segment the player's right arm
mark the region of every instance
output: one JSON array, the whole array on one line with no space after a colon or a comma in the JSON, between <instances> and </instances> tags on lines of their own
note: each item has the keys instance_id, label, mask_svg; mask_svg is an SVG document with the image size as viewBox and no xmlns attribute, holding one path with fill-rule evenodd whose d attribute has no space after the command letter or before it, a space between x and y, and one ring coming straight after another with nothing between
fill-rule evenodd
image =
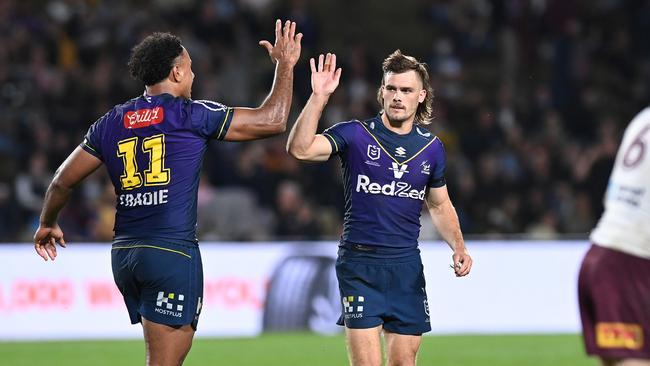
<instances>
[{"instance_id":1,"label":"player's right arm","mask_svg":"<svg viewBox=\"0 0 650 366\"><path fill-rule=\"evenodd\" d=\"M67 202L74 187L86 177L100 167L102 163L100 159L87 152L80 147L77 147L57 170L53 179L46 192L42 211L40 217L40 221L39 226L34 236L34 244L37 254L47 261L49 256L50 259L55 260L57 254L56 245L57 241L62 247L65 247L65 241L63 237L63 233L57 222L57 218L60 211Z\"/></svg>"},{"instance_id":2,"label":"player's right arm","mask_svg":"<svg viewBox=\"0 0 650 366\"><path fill-rule=\"evenodd\" d=\"M293 80L293 69L300 56L302 33L295 34L296 28L296 23L287 21L283 28L279 18L276 22L275 34L276 38L274 45L267 41L260 41L260 45L266 48L271 58L276 65L274 81L270 94L258 108L234 108L234 113L229 127L224 139L230 141L247 141L266 137L281 133L285 131L292 98Z\"/></svg>"},{"instance_id":3,"label":"player's right arm","mask_svg":"<svg viewBox=\"0 0 650 366\"><path fill-rule=\"evenodd\" d=\"M289 135L287 146L287 152L296 159L303 161L324 161L328 160L332 152L332 146L326 137L316 133L318 122L331 94L334 92L338 85L341 74L341 68L336 69L336 55L328 53L326 56L320 54L317 67L314 58L310 59L312 92L311 96L297 119Z\"/></svg>"}]
</instances>

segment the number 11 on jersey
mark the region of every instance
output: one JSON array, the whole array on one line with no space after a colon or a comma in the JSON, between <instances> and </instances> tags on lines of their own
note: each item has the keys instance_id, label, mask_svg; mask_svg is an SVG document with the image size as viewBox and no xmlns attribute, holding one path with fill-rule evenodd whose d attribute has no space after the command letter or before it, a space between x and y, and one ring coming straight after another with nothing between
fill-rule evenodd
<instances>
[{"instance_id":1,"label":"number 11 on jersey","mask_svg":"<svg viewBox=\"0 0 650 366\"><path fill-rule=\"evenodd\" d=\"M143 139L142 146L142 151L149 154L149 167L144 172L144 180L138 168L136 157L138 141L138 137L134 137L119 141L118 144L117 156L122 158L124 165L124 173L120 177L121 184L123 190L130 190L142 186L143 182L145 186L157 186L169 184L170 178L170 170L165 167L165 138L164 134L159 134Z\"/></svg>"}]
</instances>

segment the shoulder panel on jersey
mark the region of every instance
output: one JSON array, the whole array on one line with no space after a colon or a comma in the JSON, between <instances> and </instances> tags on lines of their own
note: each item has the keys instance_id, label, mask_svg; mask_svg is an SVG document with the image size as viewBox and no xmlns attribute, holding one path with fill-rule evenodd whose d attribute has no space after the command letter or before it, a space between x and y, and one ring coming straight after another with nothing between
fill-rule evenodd
<instances>
[{"instance_id":1,"label":"shoulder panel on jersey","mask_svg":"<svg viewBox=\"0 0 650 366\"><path fill-rule=\"evenodd\" d=\"M218 111L223 111L229 108L223 104L216 102L208 100L191 100L191 103L195 103L200 105L206 108L211 111L217 112Z\"/></svg>"},{"instance_id":2,"label":"shoulder panel on jersey","mask_svg":"<svg viewBox=\"0 0 650 366\"><path fill-rule=\"evenodd\" d=\"M190 116L192 128L204 138L224 139L233 116L233 109L223 104L217 102L206 100L192 100L189 102L190 110Z\"/></svg>"},{"instance_id":3,"label":"shoulder panel on jersey","mask_svg":"<svg viewBox=\"0 0 650 366\"><path fill-rule=\"evenodd\" d=\"M332 154L336 154L340 152L346 148L349 140L353 140L352 135L355 128L359 128L357 126L361 124L361 122L357 120L351 120L349 121L339 122L323 131L322 135L326 137L330 142L332 146Z\"/></svg>"},{"instance_id":4,"label":"shoulder panel on jersey","mask_svg":"<svg viewBox=\"0 0 650 366\"><path fill-rule=\"evenodd\" d=\"M80 146L85 150L96 157L102 160L102 142L104 138L106 130L111 127L110 121L114 120L118 109L120 109L122 105L116 105L110 110L92 124L89 128Z\"/></svg>"},{"instance_id":5,"label":"shoulder panel on jersey","mask_svg":"<svg viewBox=\"0 0 650 366\"><path fill-rule=\"evenodd\" d=\"M352 126L356 123L362 123L358 120L352 120L348 121L345 121L339 122L330 127L325 130L326 131L333 129L340 128L349 128L349 126Z\"/></svg>"},{"instance_id":6,"label":"shoulder panel on jersey","mask_svg":"<svg viewBox=\"0 0 650 366\"><path fill-rule=\"evenodd\" d=\"M437 137L434 135L429 131L428 130L417 125L416 125L414 126L417 133L419 135L425 138L431 139L435 139Z\"/></svg>"}]
</instances>

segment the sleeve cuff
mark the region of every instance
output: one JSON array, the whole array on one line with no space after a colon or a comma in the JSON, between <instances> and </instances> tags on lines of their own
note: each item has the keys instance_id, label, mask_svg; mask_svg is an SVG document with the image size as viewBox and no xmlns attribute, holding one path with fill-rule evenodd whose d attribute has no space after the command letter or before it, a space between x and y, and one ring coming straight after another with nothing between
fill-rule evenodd
<instances>
[{"instance_id":1,"label":"sleeve cuff","mask_svg":"<svg viewBox=\"0 0 650 366\"><path fill-rule=\"evenodd\" d=\"M79 145L82 149L101 160L102 160L101 154L91 146L84 141Z\"/></svg>"}]
</instances>

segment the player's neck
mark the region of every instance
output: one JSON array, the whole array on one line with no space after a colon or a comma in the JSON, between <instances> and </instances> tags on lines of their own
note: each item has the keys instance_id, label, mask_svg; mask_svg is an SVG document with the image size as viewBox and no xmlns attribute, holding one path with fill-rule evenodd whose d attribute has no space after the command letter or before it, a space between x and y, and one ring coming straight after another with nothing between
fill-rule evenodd
<instances>
[{"instance_id":1,"label":"player's neck","mask_svg":"<svg viewBox=\"0 0 650 366\"><path fill-rule=\"evenodd\" d=\"M145 90L148 96L153 96L163 94L169 94L175 97L180 97L181 94L174 85L170 83L166 80L150 86L146 86Z\"/></svg>"},{"instance_id":2,"label":"player's neck","mask_svg":"<svg viewBox=\"0 0 650 366\"><path fill-rule=\"evenodd\" d=\"M414 118L411 118L404 121L390 121L385 112L381 114L381 119L385 127L389 130L397 134L401 135L405 135L411 132L413 126L413 122Z\"/></svg>"}]
</instances>

